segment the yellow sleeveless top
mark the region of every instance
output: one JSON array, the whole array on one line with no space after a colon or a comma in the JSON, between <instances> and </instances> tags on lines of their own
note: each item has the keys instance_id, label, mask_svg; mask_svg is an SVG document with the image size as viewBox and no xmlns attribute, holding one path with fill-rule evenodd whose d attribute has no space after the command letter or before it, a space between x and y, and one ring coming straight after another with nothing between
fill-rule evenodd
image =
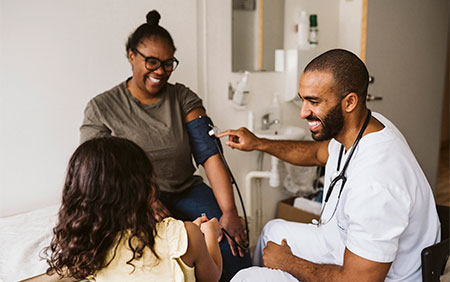
<instances>
[{"instance_id":1,"label":"yellow sleeveless top","mask_svg":"<svg viewBox=\"0 0 450 282\"><path fill-rule=\"evenodd\" d=\"M187 233L183 221L177 220L173 218L167 218L156 224L157 236L155 239L155 250L159 257L158 260L148 247L145 249L143 255L140 259L135 259L131 262L135 267L133 271L133 266L126 263L132 256L132 252L128 246L128 235L121 239L117 248L115 257L108 266L101 270L95 275L88 280L99 282L122 282L131 281L135 282L152 281L172 281L176 282L187 281L195 281L195 272L194 267L189 267L182 261L181 256L185 254L187 250L188 242ZM114 253L114 248L108 254L109 260Z\"/></svg>"}]
</instances>

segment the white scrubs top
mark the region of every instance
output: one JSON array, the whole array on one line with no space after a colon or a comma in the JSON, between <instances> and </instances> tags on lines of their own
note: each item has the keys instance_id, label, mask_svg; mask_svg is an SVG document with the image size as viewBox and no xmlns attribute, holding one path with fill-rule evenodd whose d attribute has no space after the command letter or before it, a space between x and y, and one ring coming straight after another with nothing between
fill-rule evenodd
<instances>
[{"instance_id":1,"label":"white scrubs top","mask_svg":"<svg viewBox=\"0 0 450 282\"><path fill-rule=\"evenodd\" d=\"M315 263L342 265L345 247L357 255L366 259L378 262L393 262L384 281L421 281L421 260L420 256L422 249L440 241L440 225L431 188L404 137L392 123L380 114L371 114L385 126L383 130L365 135L360 141L349 163L346 173L347 181L342 192L335 214L329 222L317 228L315 225L284 221L279 219L271 221L264 227L255 250L254 265L263 266L262 255L265 246L269 240L279 244L285 237L294 255ZM253 267L239 271L232 281L298 281L293 276L285 272L262 267ZM332 178L337 175L337 164L341 145L334 138L328 146L329 156L326 167L324 196L326 194ZM340 185L336 185L326 206L322 217L326 223L330 218L336 206ZM340 169L342 169L350 151L349 149L342 157Z\"/></svg>"},{"instance_id":2,"label":"white scrubs top","mask_svg":"<svg viewBox=\"0 0 450 282\"><path fill-rule=\"evenodd\" d=\"M376 112L372 115L386 127L382 130L365 136L361 139L353 155L346 172L347 180L342 193L336 213L336 223L342 240L347 248L357 255L369 260L380 262L393 262L385 281L421 281L421 265L420 254L422 249L435 243L440 240L440 225L435 206L433 194L428 182L402 134L389 120ZM328 187L331 176L336 170L341 144L333 139L329 145L329 158L326 166L325 187ZM344 154L340 167L342 168L350 150ZM334 188L332 199L336 199L338 189ZM327 205L327 210L332 210L334 206L330 201Z\"/></svg>"}]
</instances>

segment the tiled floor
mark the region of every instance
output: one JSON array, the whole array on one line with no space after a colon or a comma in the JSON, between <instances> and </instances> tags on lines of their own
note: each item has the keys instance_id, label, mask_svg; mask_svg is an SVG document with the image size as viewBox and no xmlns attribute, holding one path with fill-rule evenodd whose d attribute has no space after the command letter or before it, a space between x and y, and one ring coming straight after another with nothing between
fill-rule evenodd
<instances>
[{"instance_id":1,"label":"tiled floor","mask_svg":"<svg viewBox=\"0 0 450 282\"><path fill-rule=\"evenodd\" d=\"M442 146L440 153L439 167L438 174L438 184L436 196L436 203L442 205L450 206L450 165L449 150L449 146L447 142L447 146Z\"/></svg>"}]
</instances>

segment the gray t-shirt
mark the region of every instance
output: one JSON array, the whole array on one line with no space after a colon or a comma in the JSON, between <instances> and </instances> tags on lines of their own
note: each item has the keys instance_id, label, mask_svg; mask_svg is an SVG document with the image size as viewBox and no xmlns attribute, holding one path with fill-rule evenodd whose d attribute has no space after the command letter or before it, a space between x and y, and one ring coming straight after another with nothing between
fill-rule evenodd
<instances>
[{"instance_id":1,"label":"gray t-shirt","mask_svg":"<svg viewBox=\"0 0 450 282\"><path fill-rule=\"evenodd\" d=\"M91 99L87 105L84 114L84 120L80 130L80 144L95 137L111 135L126 138L138 144L146 153L152 162L160 189L166 192L179 192L203 182L202 177L193 175L195 168L192 162L191 150L189 142L189 138L184 121L187 114L197 108L203 108L201 99L188 88L181 84L167 84L161 91L160 99L156 103L149 105L142 104L127 90L127 80L117 86Z\"/></svg>"}]
</instances>

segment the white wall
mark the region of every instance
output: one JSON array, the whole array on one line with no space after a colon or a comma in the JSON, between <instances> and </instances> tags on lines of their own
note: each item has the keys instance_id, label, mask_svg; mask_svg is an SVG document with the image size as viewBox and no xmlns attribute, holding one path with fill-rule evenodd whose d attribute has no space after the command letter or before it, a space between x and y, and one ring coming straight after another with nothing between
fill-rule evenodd
<instances>
[{"instance_id":1,"label":"white wall","mask_svg":"<svg viewBox=\"0 0 450 282\"><path fill-rule=\"evenodd\" d=\"M339 25L338 47L353 51L354 53L359 55L361 52L361 48L360 44L361 40L362 16L362 0L340 0L339 3Z\"/></svg>"},{"instance_id":2,"label":"white wall","mask_svg":"<svg viewBox=\"0 0 450 282\"><path fill-rule=\"evenodd\" d=\"M197 68L197 0L176 0L176 5L162 0L140 0L126 1L94 0L42 0L38 1L16 0L0 0L0 189L0 217L59 202L66 165L79 140L79 130L85 105L90 98L118 84L131 75L131 70L125 55L125 45L127 37L139 25L144 23L147 12L156 8L162 15L161 24L171 32L178 50L176 54L180 61L180 66L172 76L171 81L181 81L196 91L198 83Z\"/></svg>"}]
</instances>

